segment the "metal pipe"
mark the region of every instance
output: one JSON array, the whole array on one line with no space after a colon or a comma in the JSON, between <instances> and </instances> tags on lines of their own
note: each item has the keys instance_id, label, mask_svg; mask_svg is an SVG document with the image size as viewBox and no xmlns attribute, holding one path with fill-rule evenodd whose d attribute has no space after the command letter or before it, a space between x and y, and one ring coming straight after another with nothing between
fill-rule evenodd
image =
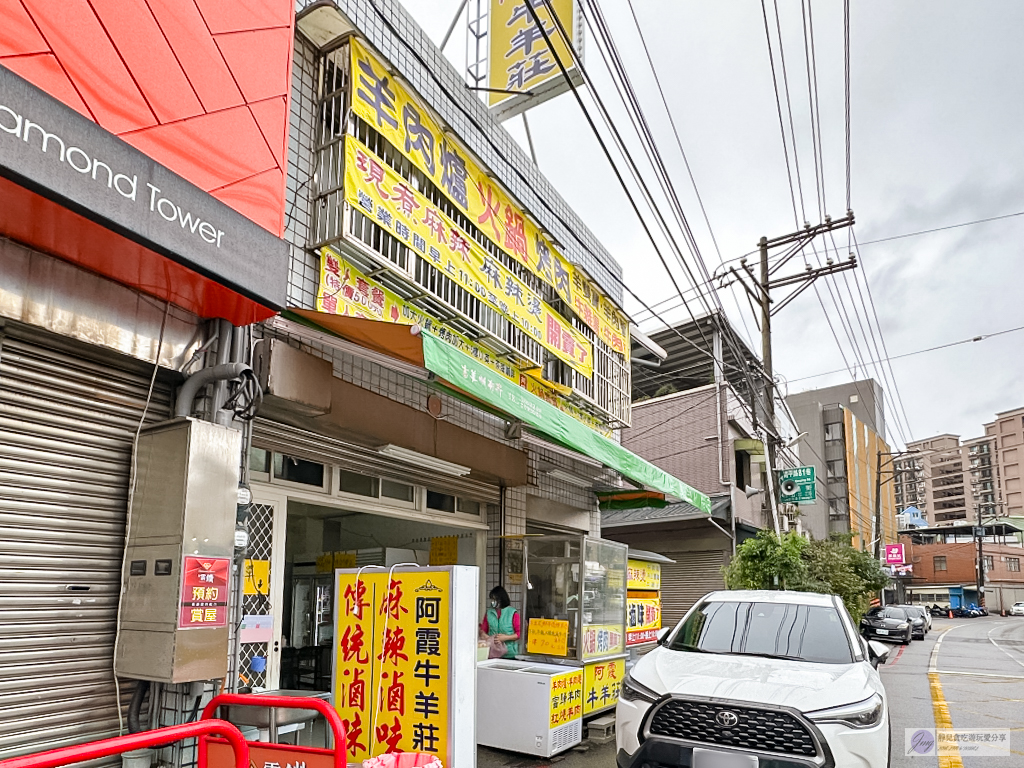
<instances>
[{"instance_id":1,"label":"metal pipe","mask_svg":"<svg viewBox=\"0 0 1024 768\"><path fill-rule=\"evenodd\" d=\"M202 369L188 378L181 387L175 404L174 417L187 417L191 412L193 402L200 388L211 382L223 382L238 378L245 370L250 370L250 366L244 363L228 363Z\"/></svg>"},{"instance_id":2,"label":"metal pipe","mask_svg":"<svg viewBox=\"0 0 1024 768\"><path fill-rule=\"evenodd\" d=\"M232 361L232 345L234 328L228 320L220 319L218 323L218 340L216 359L218 366L227 364ZM227 398L227 391L226 380L218 379L213 387L211 407L211 420L223 425L229 421L223 417L222 408Z\"/></svg>"}]
</instances>

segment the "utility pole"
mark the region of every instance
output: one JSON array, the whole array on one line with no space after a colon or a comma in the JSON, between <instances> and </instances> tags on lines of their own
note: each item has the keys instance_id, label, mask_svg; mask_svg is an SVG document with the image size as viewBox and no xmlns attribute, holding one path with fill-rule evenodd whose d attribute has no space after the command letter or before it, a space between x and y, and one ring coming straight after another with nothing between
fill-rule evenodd
<instances>
[{"instance_id":1,"label":"utility pole","mask_svg":"<svg viewBox=\"0 0 1024 768\"><path fill-rule=\"evenodd\" d=\"M985 567L983 547L984 529L982 525L982 506L980 503L976 505L977 513L977 526L975 530L975 536L977 543L977 560L976 583L979 607L985 607L984 581Z\"/></svg>"},{"instance_id":2,"label":"utility pole","mask_svg":"<svg viewBox=\"0 0 1024 768\"><path fill-rule=\"evenodd\" d=\"M882 476L882 460L883 452L879 450L877 456L877 461L875 491L875 507L873 523L874 556L877 561L881 559L882 533L881 502Z\"/></svg>"},{"instance_id":3,"label":"utility pole","mask_svg":"<svg viewBox=\"0 0 1024 768\"><path fill-rule=\"evenodd\" d=\"M762 237L758 243L760 274L756 275L745 259L741 260L742 275L734 266L729 271L761 309L762 358L764 369L764 396L762 405L765 416L765 435L767 486L764 496L766 516L770 518L776 531L780 532L778 485L774 477L778 440L775 434L774 379L772 356L771 317L790 303L819 277L857 267L855 258L851 253L848 260L837 262L828 257L826 265L818 268L806 267L804 272L773 279L774 274L819 235L853 225L854 213L848 210L846 216L835 221L826 215L824 223L815 226L805 225L803 230L774 238ZM773 308L772 290L793 285L798 286ZM769 267L769 249L788 246L787 250L774 266Z\"/></svg>"}]
</instances>

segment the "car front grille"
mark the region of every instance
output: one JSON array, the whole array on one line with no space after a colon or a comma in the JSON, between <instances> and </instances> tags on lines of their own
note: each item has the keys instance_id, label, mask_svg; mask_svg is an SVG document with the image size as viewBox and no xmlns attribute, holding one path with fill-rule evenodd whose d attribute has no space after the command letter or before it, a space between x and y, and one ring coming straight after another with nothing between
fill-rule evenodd
<instances>
[{"instance_id":1,"label":"car front grille","mask_svg":"<svg viewBox=\"0 0 1024 768\"><path fill-rule=\"evenodd\" d=\"M812 758L818 755L815 740L803 722L789 712L733 705L725 703L670 699L657 709L650 722L649 733L653 735L736 748ZM737 721L735 725L722 725L721 718L731 723L732 717L718 718L721 712L731 713Z\"/></svg>"}]
</instances>

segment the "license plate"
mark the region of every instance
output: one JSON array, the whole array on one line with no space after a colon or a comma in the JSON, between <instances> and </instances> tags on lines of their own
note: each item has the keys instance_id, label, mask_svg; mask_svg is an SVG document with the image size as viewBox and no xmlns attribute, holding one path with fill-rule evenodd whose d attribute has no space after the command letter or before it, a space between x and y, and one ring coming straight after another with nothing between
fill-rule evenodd
<instances>
[{"instance_id":1,"label":"license plate","mask_svg":"<svg viewBox=\"0 0 1024 768\"><path fill-rule=\"evenodd\" d=\"M759 762L757 756L694 748L692 755L692 768L758 768Z\"/></svg>"},{"instance_id":2,"label":"license plate","mask_svg":"<svg viewBox=\"0 0 1024 768\"><path fill-rule=\"evenodd\" d=\"M881 635L888 635L889 631L886 629L876 629L876 634Z\"/></svg>"}]
</instances>

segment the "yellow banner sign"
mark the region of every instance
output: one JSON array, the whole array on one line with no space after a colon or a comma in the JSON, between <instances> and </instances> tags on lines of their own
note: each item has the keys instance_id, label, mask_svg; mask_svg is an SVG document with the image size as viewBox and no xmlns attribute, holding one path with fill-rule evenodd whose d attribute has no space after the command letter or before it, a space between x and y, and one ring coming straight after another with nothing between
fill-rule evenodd
<instances>
[{"instance_id":1,"label":"yellow banner sign","mask_svg":"<svg viewBox=\"0 0 1024 768\"><path fill-rule=\"evenodd\" d=\"M583 716L614 706L617 702L620 686L625 673L625 659L618 659L609 661L584 665L584 673Z\"/></svg>"},{"instance_id":2,"label":"yellow banner sign","mask_svg":"<svg viewBox=\"0 0 1024 768\"><path fill-rule=\"evenodd\" d=\"M550 286L612 350L629 357L629 321L582 271L570 263L532 221L450 135L421 102L394 79L385 66L360 42L353 39L351 43L353 83L352 110L415 165L469 220L487 239Z\"/></svg>"},{"instance_id":3,"label":"yellow banner sign","mask_svg":"<svg viewBox=\"0 0 1024 768\"><path fill-rule=\"evenodd\" d=\"M333 560L333 552L326 552L316 557L315 564L316 573L330 573L334 571Z\"/></svg>"},{"instance_id":4,"label":"yellow banner sign","mask_svg":"<svg viewBox=\"0 0 1024 768\"><path fill-rule=\"evenodd\" d=\"M338 573L337 600L334 704L345 726L350 764L387 752L427 752L444 758L448 755L449 728L450 584L449 572L433 571L395 574L389 583L387 573Z\"/></svg>"},{"instance_id":5,"label":"yellow banner sign","mask_svg":"<svg viewBox=\"0 0 1024 768\"><path fill-rule=\"evenodd\" d=\"M325 247L321 252L321 265L317 301L317 311L409 325L417 324L426 332L454 346L490 369L545 400L582 423L606 436L610 436L610 430L591 415L578 408L560 394L517 369L434 318L427 315L363 273L331 249Z\"/></svg>"},{"instance_id":6,"label":"yellow banner sign","mask_svg":"<svg viewBox=\"0 0 1024 768\"><path fill-rule=\"evenodd\" d=\"M606 656L622 652L624 648L624 641L622 625L592 625L583 627L582 638L583 659L588 659Z\"/></svg>"},{"instance_id":7,"label":"yellow banner sign","mask_svg":"<svg viewBox=\"0 0 1024 768\"><path fill-rule=\"evenodd\" d=\"M413 188L394 170L352 136L346 137L346 199L352 206L410 247L437 270L509 320L530 337L589 379L593 377L593 349L590 341L547 305L534 291L489 253L422 194Z\"/></svg>"},{"instance_id":8,"label":"yellow banner sign","mask_svg":"<svg viewBox=\"0 0 1024 768\"><path fill-rule=\"evenodd\" d=\"M268 560L252 560L246 559L245 564L243 590L244 594L249 595L269 595L269 580L270 564Z\"/></svg>"},{"instance_id":9,"label":"yellow banner sign","mask_svg":"<svg viewBox=\"0 0 1024 768\"><path fill-rule=\"evenodd\" d=\"M554 47L555 55L547 44L525 2L508 0L490 0L488 19L489 51L488 87L496 91L527 91L553 79L562 77L558 61L567 69L573 68L573 58L557 26L553 21L546 2L534 3L535 9ZM559 21L572 41L574 32L574 0L550 0ZM508 93L491 92L488 101L492 107L513 97Z\"/></svg>"},{"instance_id":10,"label":"yellow banner sign","mask_svg":"<svg viewBox=\"0 0 1024 768\"><path fill-rule=\"evenodd\" d=\"M582 717L583 709L583 681L584 673L582 669L575 669L569 672L553 675L550 679L550 700L549 725L551 730Z\"/></svg>"},{"instance_id":11,"label":"yellow banner sign","mask_svg":"<svg viewBox=\"0 0 1024 768\"><path fill-rule=\"evenodd\" d=\"M661 609L660 596L643 596L630 594L627 598L627 618L626 645L630 646L656 641L657 633L661 626Z\"/></svg>"},{"instance_id":12,"label":"yellow banner sign","mask_svg":"<svg viewBox=\"0 0 1024 768\"><path fill-rule=\"evenodd\" d=\"M430 541L429 560L429 565L434 566L458 565L458 535L452 536L432 537Z\"/></svg>"},{"instance_id":13,"label":"yellow banner sign","mask_svg":"<svg viewBox=\"0 0 1024 768\"><path fill-rule=\"evenodd\" d=\"M353 552L339 552L333 552L333 566L335 569L344 568L352 568L356 567L356 554Z\"/></svg>"},{"instance_id":14,"label":"yellow banner sign","mask_svg":"<svg viewBox=\"0 0 1024 768\"><path fill-rule=\"evenodd\" d=\"M569 625L568 621L549 619L533 618L528 621L527 646L527 652L533 654L565 657L567 653Z\"/></svg>"},{"instance_id":15,"label":"yellow banner sign","mask_svg":"<svg viewBox=\"0 0 1024 768\"><path fill-rule=\"evenodd\" d=\"M661 567L659 563L655 563L633 559L629 559L627 566L627 590L660 590L661 574Z\"/></svg>"}]
</instances>

